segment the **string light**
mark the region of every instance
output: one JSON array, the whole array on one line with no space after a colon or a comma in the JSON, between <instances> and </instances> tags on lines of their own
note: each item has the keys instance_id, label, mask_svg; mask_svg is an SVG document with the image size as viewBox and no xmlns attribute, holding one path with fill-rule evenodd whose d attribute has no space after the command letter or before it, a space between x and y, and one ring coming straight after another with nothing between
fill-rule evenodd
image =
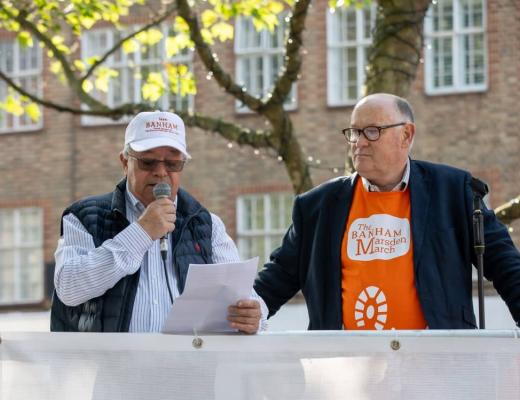
<instances>
[{"instance_id":1,"label":"string light","mask_svg":"<svg viewBox=\"0 0 520 400\"><path fill-rule=\"evenodd\" d=\"M328 171L336 175L341 172L345 170L345 166L339 166L327 165L322 162L322 160L313 156L307 156L305 163L309 168L319 170ZM278 163L282 163L285 159L277 153L274 149L267 147L261 150L257 148L253 149L253 154L263 160L270 158L277 161ZM240 154L247 154L247 148L250 146L244 145L246 146L241 145L235 146L231 140L226 143L226 147L230 150L236 149ZM215 132L211 132L215 135L219 135ZM256 132L262 134L264 132ZM307 150L301 149L305 152Z\"/></svg>"}]
</instances>

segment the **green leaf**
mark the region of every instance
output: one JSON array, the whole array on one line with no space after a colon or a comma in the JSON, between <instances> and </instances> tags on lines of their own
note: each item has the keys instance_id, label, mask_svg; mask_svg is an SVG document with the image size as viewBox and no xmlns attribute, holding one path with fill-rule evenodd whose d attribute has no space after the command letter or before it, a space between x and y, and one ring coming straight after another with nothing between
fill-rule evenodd
<instances>
[{"instance_id":1,"label":"green leaf","mask_svg":"<svg viewBox=\"0 0 520 400\"><path fill-rule=\"evenodd\" d=\"M94 87L91 81L89 80L84 80L82 84L82 88L84 92L89 93L93 90Z\"/></svg>"},{"instance_id":2,"label":"green leaf","mask_svg":"<svg viewBox=\"0 0 520 400\"><path fill-rule=\"evenodd\" d=\"M94 74L95 76L95 83L94 81L95 88L103 92L108 92L109 83L110 79L118 76L119 75L118 71L107 67L101 66L96 71Z\"/></svg>"},{"instance_id":3,"label":"green leaf","mask_svg":"<svg viewBox=\"0 0 520 400\"><path fill-rule=\"evenodd\" d=\"M0 104L0 107L4 109L7 112L12 114L16 116L20 116L24 113L24 109L21 104L21 102L18 98L11 94L6 97L5 102Z\"/></svg>"},{"instance_id":4,"label":"green leaf","mask_svg":"<svg viewBox=\"0 0 520 400\"><path fill-rule=\"evenodd\" d=\"M154 72L149 74L146 83L142 87L142 93L143 99L153 102L155 102L160 99L164 92L164 82L161 73Z\"/></svg>"},{"instance_id":5,"label":"green leaf","mask_svg":"<svg viewBox=\"0 0 520 400\"><path fill-rule=\"evenodd\" d=\"M193 43L188 35L184 33L180 33L174 36L166 38L165 46L166 50L166 54L168 58L170 58L176 55L186 48L191 47Z\"/></svg>"},{"instance_id":6,"label":"green leaf","mask_svg":"<svg viewBox=\"0 0 520 400\"><path fill-rule=\"evenodd\" d=\"M136 52L139 50L139 46L138 42L132 39L128 40L126 40L122 45L123 52L124 52L127 54Z\"/></svg>"},{"instance_id":7,"label":"green leaf","mask_svg":"<svg viewBox=\"0 0 520 400\"><path fill-rule=\"evenodd\" d=\"M212 35L216 37L222 42L233 38L234 33L234 29L232 25L228 23L224 22L220 22L218 23L217 23L211 27L211 31Z\"/></svg>"},{"instance_id":8,"label":"green leaf","mask_svg":"<svg viewBox=\"0 0 520 400\"><path fill-rule=\"evenodd\" d=\"M84 72L86 68L85 64L82 60L76 59L73 63L77 70L81 72Z\"/></svg>"},{"instance_id":9,"label":"green leaf","mask_svg":"<svg viewBox=\"0 0 520 400\"><path fill-rule=\"evenodd\" d=\"M33 40L31 35L26 31L22 31L18 33L17 38L18 41L22 47L33 47Z\"/></svg>"},{"instance_id":10,"label":"green leaf","mask_svg":"<svg viewBox=\"0 0 520 400\"><path fill-rule=\"evenodd\" d=\"M174 24L174 29L175 31L181 33L179 32L189 33L189 26L186 22L182 17L176 17Z\"/></svg>"},{"instance_id":11,"label":"green leaf","mask_svg":"<svg viewBox=\"0 0 520 400\"><path fill-rule=\"evenodd\" d=\"M41 115L40 107L35 103L31 102L25 106L25 113L30 117L32 121L36 122L40 119Z\"/></svg>"},{"instance_id":12,"label":"green leaf","mask_svg":"<svg viewBox=\"0 0 520 400\"><path fill-rule=\"evenodd\" d=\"M138 40L141 44L149 46L152 46L156 44L162 39L163 35L161 31L153 28L146 31L142 32L141 32L135 36L136 40Z\"/></svg>"},{"instance_id":13,"label":"green leaf","mask_svg":"<svg viewBox=\"0 0 520 400\"><path fill-rule=\"evenodd\" d=\"M50 71L55 74L60 74L58 73L62 72L62 66L60 62L58 61L52 61L50 65Z\"/></svg>"},{"instance_id":14,"label":"green leaf","mask_svg":"<svg viewBox=\"0 0 520 400\"><path fill-rule=\"evenodd\" d=\"M214 44L213 36L212 32L208 29L206 28L202 28L200 31L202 37L205 43L212 45Z\"/></svg>"},{"instance_id":15,"label":"green leaf","mask_svg":"<svg viewBox=\"0 0 520 400\"><path fill-rule=\"evenodd\" d=\"M205 9L207 10L204 10L201 16L201 20L203 24L203 27L207 28L214 24L218 19L218 16L216 12L210 9Z\"/></svg>"}]
</instances>

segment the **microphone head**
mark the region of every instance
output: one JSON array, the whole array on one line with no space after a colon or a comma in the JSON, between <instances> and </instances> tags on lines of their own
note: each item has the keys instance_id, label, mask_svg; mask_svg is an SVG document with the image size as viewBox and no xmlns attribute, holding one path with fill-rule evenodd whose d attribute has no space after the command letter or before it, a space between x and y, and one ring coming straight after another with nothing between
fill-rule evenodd
<instances>
[{"instance_id":1,"label":"microphone head","mask_svg":"<svg viewBox=\"0 0 520 400\"><path fill-rule=\"evenodd\" d=\"M169 198L171 195L171 188L169 184L167 183L157 183L153 188L153 195L155 199L165 198Z\"/></svg>"}]
</instances>

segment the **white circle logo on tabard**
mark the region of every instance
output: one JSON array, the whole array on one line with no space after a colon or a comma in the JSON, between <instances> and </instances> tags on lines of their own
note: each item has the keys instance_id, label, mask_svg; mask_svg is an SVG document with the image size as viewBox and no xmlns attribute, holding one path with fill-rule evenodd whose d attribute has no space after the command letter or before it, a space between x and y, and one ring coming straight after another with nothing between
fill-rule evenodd
<instances>
[{"instance_id":1,"label":"white circle logo on tabard","mask_svg":"<svg viewBox=\"0 0 520 400\"><path fill-rule=\"evenodd\" d=\"M371 330L369 329L383 330L387 319L387 306L386 297L383 291L379 288L375 286L369 286L361 291L355 305L354 316L356 321L357 327Z\"/></svg>"}]
</instances>

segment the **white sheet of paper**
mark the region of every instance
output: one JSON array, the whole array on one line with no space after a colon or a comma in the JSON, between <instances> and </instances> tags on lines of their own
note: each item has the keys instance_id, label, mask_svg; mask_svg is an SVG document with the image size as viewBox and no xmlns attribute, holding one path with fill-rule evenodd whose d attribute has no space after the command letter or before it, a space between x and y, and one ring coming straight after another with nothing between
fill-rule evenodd
<instances>
[{"instance_id":1,"label":"white sheet of paper","mask_svg":"<svg viewBox=\"0 0 520 400\"><path fill-rule=\"evenodd\" d=\"M227 320L227 308L241 299L247 299L251 296L253 284L257 269L259 256L251 259L237 262L216 264L190 264L183 293L174 302L162 330L163 333L175 333L230 332L234 331Z\"/></svg>"}]
</instances>

